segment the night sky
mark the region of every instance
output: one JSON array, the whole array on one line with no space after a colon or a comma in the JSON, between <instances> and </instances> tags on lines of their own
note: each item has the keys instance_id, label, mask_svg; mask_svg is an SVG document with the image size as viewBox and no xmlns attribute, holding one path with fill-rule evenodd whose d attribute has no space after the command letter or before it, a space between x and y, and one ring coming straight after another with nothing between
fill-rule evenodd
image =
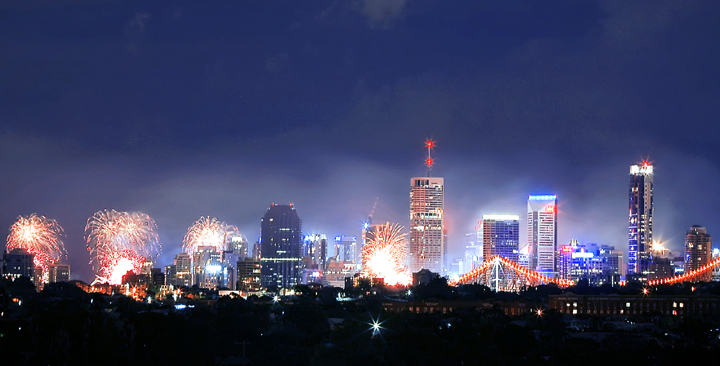
<instances>
[{"instance_id":1,"label":"night sky","mask_svg":"<svg viewBox=\"0 0 720 366\"><path fill-rule=\"evenodd\" d=\"M627 248L628 167L648 157L655 167L655 236L674 250L681 250L684 234L693 224L706 225L710 234L720 238L720 148L715 146L720 135L720 1L524 1L360 0L268 1L0 0L0 226L5 234L18 215L37 213L57 220L64 228L73 278L91 281L93 276L83 238L86 219L101 208L146 212L156 220L163 249L158 265L170 264L187 229L199 216L212 216L237 226L253 242L260 234L260 219L270 204L294 202L306 232L356 236L378 196L374 222L394 221L408 227L410 177L424 175L425 138L436 139L434 176L445 177L447 222L451 258L462 255L465 233L472 231L483 213L525 214L527 194L557 193L559 202L559 243L575 239Z\"/></svg>"}]
</instances>

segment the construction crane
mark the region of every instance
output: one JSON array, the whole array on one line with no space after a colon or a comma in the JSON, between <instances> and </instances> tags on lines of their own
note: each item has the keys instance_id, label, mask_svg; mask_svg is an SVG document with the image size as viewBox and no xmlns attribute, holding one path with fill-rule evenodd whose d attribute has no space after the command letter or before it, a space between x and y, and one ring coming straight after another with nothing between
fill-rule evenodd
<instances>
[{"instance_id":1,"label":"construction crane","mask_svg":"<svg viewBox=\"0 0 720 366\"><path fill-rule=\"evenodd\" d=\"M379 195L375 200L372 208L368 216L368 218L364 226L366 230L372 223L372 218L374 214L375 210L379 200Z\"/></svg>"}]
</instances>

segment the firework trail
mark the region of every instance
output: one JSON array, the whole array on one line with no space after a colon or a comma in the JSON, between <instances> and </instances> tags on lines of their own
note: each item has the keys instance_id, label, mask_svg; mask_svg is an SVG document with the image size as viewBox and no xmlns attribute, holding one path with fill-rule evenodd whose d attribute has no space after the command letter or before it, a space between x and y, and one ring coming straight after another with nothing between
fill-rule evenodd
<instances>
[{"instance_id":1,"label":"firework trail","mask_svg":"<svg viewBox=\"0 0 720 366\"><path fill-rule=\"evenodd\" d=\"M404 264L407 255L406 250L407 243L405 238L406 234L401 233L403 227L397 224L393 224L387 223L368 233L368 240L362 251L362 255L364 262L366 276L372 277L383 278L386 284L391 286L400 285L408 285L412 282L411 277L407 268Z\"/></svg>"},{"instance_id":2,"label":"firework trail","mask_svg":"<svg viewBox=\"0 0 720 366\"><path fill-rule=\"evenodd\" d=\"M10 232L7 238L6 250L9 251L16 248L23 249L32 254L35 267L40 267L42 270L42 283L48 282L48 272L49 266L67 255L62 239L64 232L62 228L56 220L47 218L34 213L28 216L19 216L17 220L10 228Z\"/></svg>"},{"instance_id":3,"label":"firework trail","mask_svg":"<svg viewBox=\"0 0 720 366\"><path fill-rule=\"evenodd\" d=\"M91 263L96 271L96 282L106 282L112 284L120 284L123 276L129 271L139 272L144 261L153 261L162 249L156 232L157 226L154 220L146 214L141 212L121 212L113 210L101 210L88 219L85 229L87 245L91 258Z\"/></svg>"},{"instance_id":4,"label":"firework trail","mask_svg":"<svg viewBox=\"0 0 720 366\"><path fill-rule=\"evenodd\" d=\"M197 248L201 246L209 246L214 247L215 251L222 253L226 249L226 244L232 237L241 235L237 227L218 220L218 218L202 217L187 229L188 231L183 240L183 250L190 255L197 251Z\"/></svg>"}]
</instances>

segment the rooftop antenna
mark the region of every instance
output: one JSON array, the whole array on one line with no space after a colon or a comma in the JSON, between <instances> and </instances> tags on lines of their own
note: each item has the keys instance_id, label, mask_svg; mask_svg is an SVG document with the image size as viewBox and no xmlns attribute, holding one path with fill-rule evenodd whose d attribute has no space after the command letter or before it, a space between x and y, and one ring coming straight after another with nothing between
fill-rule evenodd
<instances>
[{"instance_id":1,"label":"rooftop antenna","mask_svg":"<svg viewBox=\"0 0 720 366\"><path fill-rule=\"evenodd\" d=\"M433 160L431 156L431 152L434 147L435 143L432 139L428 139L425 144L425 145L427 149L427 153L426 166L427 176L430 177L431 170L433 165Z\"/></svg>"}]
</instances>

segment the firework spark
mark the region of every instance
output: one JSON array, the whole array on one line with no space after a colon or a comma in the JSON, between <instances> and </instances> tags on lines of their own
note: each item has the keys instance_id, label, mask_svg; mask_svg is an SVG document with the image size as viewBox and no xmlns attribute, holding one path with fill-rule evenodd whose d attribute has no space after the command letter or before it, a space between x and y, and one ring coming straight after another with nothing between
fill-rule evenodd
<instances>
[{"instance_id":1,"label":"firework spark","mask_svg":"<svg viewBox=\"0 0 720 366\"><path fill-rule=\"evenodd\" d=\"M404 264L406 256L406 247L407 243L405 238L406 234L401 233L403 227L397 224L393 224L387 223L368 233L368 240L362 250L366 275L372 277L383 278L386 284L391 286L398 285L408 285L412 282L411 277L407 268Z\"/></svg>"},{"instance_id":2,"label":"firework spark","mask_svg":"<svg viewBox=\"0 0 720 366\"><path fill-rule=\"evenodd\" d=\"M97 212L88 220L85 228L87 244L93 266L96 271L96 282L106 282L112 284L120 284L123 276L129 271L139 272L144 261L153 261L162 249L156 232L157 226L152 218L143 212L121 212L113 210L103 210Z\"/></svg>"},{"instance_id":3,"label":"firework spark","mask_svg":"<svg viewBox=\"0 0 720 366\"><path fill-rule=\"evenodd\" d=\"M6 250L19 249L23 249L33 255L34 266L42 268L42 283L48 282L48 272L49 266L67 255L63 242L61 239L64 233L62 227L58 224L56 220L47 218L34 213L28 216L19 216L17 220L10 228L10 232L7 238Z\"/></svg>"},{"instance_id":4,"label":"firework spark","mask_svg":"<svg viewBox=\"0 0 720 366\"><path fill-rule=\"evenodd\" d=\"M240 235L237 227L218 220L217 218L202 217L187 229L188 231L183 240L183 248L185 252L191 255L201 246L212 246L216 252L222 252L226 250L226 244L232 237Z\"/></svg>"}]
</instances>

